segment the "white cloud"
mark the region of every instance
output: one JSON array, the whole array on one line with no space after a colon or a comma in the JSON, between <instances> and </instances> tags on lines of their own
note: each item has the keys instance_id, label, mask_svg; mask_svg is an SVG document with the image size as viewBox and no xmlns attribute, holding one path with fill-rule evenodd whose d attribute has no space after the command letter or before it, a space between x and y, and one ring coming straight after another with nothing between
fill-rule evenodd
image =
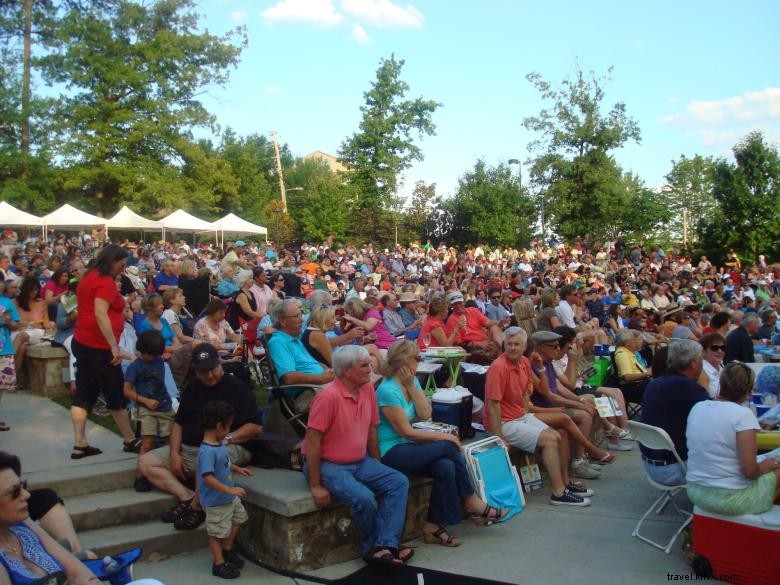
<instances>
[{"instance_id":1,"label":"white cloud","mask_svg":"<svg viewBox=\"0 0 780 585\"><path fill-rule=\"evenodd\" d=\"M349 14L359 20L377 27L386 28L420 28L423 23L423 15L413 4L407 4L403 6L396 4L391 0L341 0L342 9Z\"/></svg>"},{"instance_id":2,"label":"white cloud","mask_svg":"<svg viewBox=\"0 0 780 585\"><path fill-rule=\"evenodd\" d=\"M357 24L352 24L352 32L351 36L358 44L365 45L370 44L371 38L366 31L361 25Z\"/></svg>"},{"instance_id":3,"label":"white cloud","mask_svg":"<svg viewBox=\"0 0 780 585\"><path fill-rule=\"evenodd\" d=\"M246 11L242 10L237 10L239 11L234 11L230 13L231 19L236 23L240 24L246 21L248 15Z\"/></svg>"},{"instance_id":4,"label":"white cloud","mask_svg":"<svg viewBox=\"0 0 780 585\"><path fill-rule=\"evenodd\" d=\"M282 91L280 87L275 85L266 85L263 90L266 95L277 95L281 93Z\"/></svg>"},{"instance_id":5,"label":"white cloud","mask_svg":"<svg viewBox=\"0 0 780 585\"><path fill-rule=\"evenodd\" d=\"M261 13L262 18L268 23L281 22L307 22L327 27L335 26L343 23L343 15L338 12L333 5L332 0L279 0L278 2Z\"/></svg>"}]
</instances>

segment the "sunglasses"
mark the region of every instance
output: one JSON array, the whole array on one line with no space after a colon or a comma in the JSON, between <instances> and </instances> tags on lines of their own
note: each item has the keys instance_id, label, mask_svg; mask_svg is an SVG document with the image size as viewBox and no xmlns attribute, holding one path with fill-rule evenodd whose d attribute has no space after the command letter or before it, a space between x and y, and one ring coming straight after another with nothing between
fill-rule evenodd
<instances>
[{"instance_id":1,"label":"sunglasses","mask_svg":"<svg viewBox=\"0 0 780 585\"><path fill-rule=\"evenodd\" d=\"M9 496L11 500L17 500L21 495L22 491L27 489L27 480L23 480L18 484L17 484L3 495L5 496Z\"/></svg>"},{"instance_id":2,"label":"sunglasses","mask_svg":"<svg viewBox=\"0 0 780 585\"><path fill-rule=\"evenodd\" d=\"M710 350L715 351L725 351L726 347L725 345L711 345L709 348Z\"/></svg>"}]
</instances>

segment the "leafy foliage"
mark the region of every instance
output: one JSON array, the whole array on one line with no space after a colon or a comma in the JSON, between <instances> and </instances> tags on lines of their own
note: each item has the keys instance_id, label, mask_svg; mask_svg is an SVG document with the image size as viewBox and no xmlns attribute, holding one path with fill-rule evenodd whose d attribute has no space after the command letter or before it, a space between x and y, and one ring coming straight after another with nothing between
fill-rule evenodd
<instances>
[{"instance_id":1,"label":"leafy foliage","mask_svg":"<svg viewBox=\"0 0 780 585\"><path fill-rule=\"evenodd\" d=\"M716 211L717 207L713 192L714 186L714 160L710 157L704 157L697 154L690 158L682 155L677 161L673 161L672 168L665 178L669 184L664 194L664 205L669 209L670 219L667 229L676 241L695 241L696 235L695 229L697 221L708 223ZM687 234L684 224L687 219Z\"/></svg>"}]
</instances>

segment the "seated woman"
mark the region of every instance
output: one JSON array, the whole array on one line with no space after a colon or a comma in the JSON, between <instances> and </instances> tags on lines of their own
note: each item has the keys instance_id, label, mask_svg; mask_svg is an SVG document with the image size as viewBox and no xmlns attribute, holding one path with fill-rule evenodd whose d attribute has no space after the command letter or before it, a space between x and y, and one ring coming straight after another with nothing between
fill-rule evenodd
<instances>
[{"instance_id":1,"label":"seated woman","mask_svg":"<svg viewBox=\"0 0 780 585\"><path fill-rule=\"evenodd\" d=\"M19 478L21 465L17 457L0 451L0 544L0 583L9 583L13 585L25 585L39 582L45 576L64 575L72 585L96 585L98 581L94 574L41 527L32 521L28 512L31 495L26 488L26 482ZM130 585L160 585L158 581L150 579L135 580Z\"/></svg>"},{"instance_id":2,"label":"seated woman","mask_svg":"<svg viewBox=\"0 0 780 585\"><path fill-rule=\"evenodd\" d=\"M239 286L233 281L234 273L233 269L229 267L222 268L221 279L216 288L216 293L219 297L226 298L230 297L239 291Z\"/></svg>"},{"instance_id":3,"label":"seated woman","mask_svg":"<svg viewBox=\"0 0 780 585\"><path fill-rule=\"evenodd\" d=\"M165 355L169 357L171 353L181 346L176 334L167 321L161 318L164 311L164 306L162 296L154 292L143 299L142 306L145 314L145 318L141 322L137 330L138 336L149 329L154 329L161 333L164 339L166 348Z\"/></svg>"},{"instance_id":4,"label":"seated woman","mask_svg":"<svg viewBox=\"0 0 780 585\"><path fill-rule=\"evenodd\" d=\"M206 268L203 273L199 273L197 266L193 260L181 260L179 267L179 286L183 293L186 300L186 310L192 315L200 315L210 299L210 274Z\"/></svg>"},{"instance_id":5,"label":"seated woman","mask_svg":"<svg viewBox=\"0 0 780 585\"><path fill-rule=\"evenodd\" d=\"M618 333L615 340L616 351L614 355L614 361L616 368L616 374L621 386L631 385L637 388L643 389L652 376L652 369L641 364L638 360L636 354L641 348L643 343L641 334L639 331L631 329L621 329Z\"/></svg>"},{"instance_id":6,"label":"seated woman","mask_svg":"<svg viewBox=\"0 0 780 585\"><path fill-rule=\"evenodd\" d=\"M326 333L332 330L335 325L335 308L331 305L318 305L311 310L306 329L302 332L301 341L308 352L315 360L327 367L332 367L332 346L330 340L326 337Z\"/></svg>"},{"instance_id":7,"label":"seated woman","mask_svg":"<svg viewBox=\"0 0 780 585\"><path fill-rule=\"evenodd\" d=\"M70 274L66 268L61 267L55 271L43 287L42 291L44 300L47 306L54 303L57 303L64 294L68 292L68 283L70 278Z\"/></svg>"},{"instance_id":8,"label":"seated woman","mask_svg":"<svg viewBox=\"0 0 780 585\"><path fill-rule=\"evenodd\" d=\"M686 436L688 448L687 475L687 494L693 503L710 512L730 515L759 514L770 510L775 503L780 503L780 459L769 457L758 463L756 457L757 452L756 433L761 428L753 412L741 404L750 398L754 383L754 372L743 363L731 363L725 367L720 379L720 392L717 399L698 402L691 410L687 422Z\"/></svg>"},{"instance_id":9,"label":"seated woman","mask_svg":"<svg viewBox=\"0 0 780 585\"><path fill-rule=\"evenodd\" d=\"M723 359L725 355L725 339L720 333L705 333L699 341L703 348L703 368L698 380L700 385L707 390L710 398L715 399L718 397L720 390L720 379L723 369Z\"/></svg>"},{"instance_id":10,"label":"seated woman","mask_svg":"<svg viewBox=\"0 0 780 585\"><path fill-rule=\"evenodd\" d=\"M381 314L377 308L356 297L351 297L344 304L345 315L343 319L353 326L361 327L367 335L374 334L376 346L380 349L387 349L399 340L390 334L385 325Z\"/></svg>"},{"instance_id":11,"label":"seated woman","mask_svg":"<svg viewBox=\"0 0 780 585\"><path fill-rule=\"evenodd\" d=\"M183 345L192 343L194 341L193 337L185 334L182 327L181 318L182 313L186 311L185 306L187 302L182 288L169 288L163 293L162 298L165 309L162 315L162 320L166 321L174 332L177 339Z\"/></svg>"},{"instance_id":12,"label":"seated woman","mask_svg":"<svg viewBox=\"0 0 780 585\"><path fill-rule=\"evenodd\" d=\"M234 346L226 346L227 339L236 344L240 341L239 337L225 320L226 308L225 304L219 299L215 298L210 301L204 310L204 317L197 322L194 329L194 337L196 341L201 341L209 343L219 350L231 350Z\"/></svg>"},{"instance_id":13,"label":"seated woman","mask_svg":"<svg viewBox=\"0 0 780 585\"><path fill-rule=\"evenodd\" d=\"M428 314L423 323L417 341L418 346L420 350L425 350L428 347L450 347L457 344L459 337L459 332L466 325L465 317L458 321L452 331L447 327L446 322L448 306L445 300L439 296L430 301L428 309ZM426 348L425 342L429 343Z\"/></svg>"},{"instance_id":14,"label":"seated woman","mask_svg":"<svg viewBox=\"0 0 780 585\"><path fill-rule=\"evenodd\" d=\"M477 496L470 482L464 458L460 450L460 443L457 435L413 429L411 422L418 420L425 420L431 417L431 408L415 375L418 353L417 345L404 339L393 345L388 351L382 370L384 378L377 390L377 401L380 412L380 423L377 429L382 463L409 475L423 475L434 480L426 521L422 529L425 542L451 547L460 546L460 540L448 532L447 526L461 523L461 501L473 521L478 525L486 525L504 517L508 511L494 508Z\"/></svg>"},{"instance_id":15,"label":"seated woman","mask_svg":"<svg viewBox=\"0 0 780 585\"><path fill-rule=\"evenodd\" d=\"M15 300L20 318L20 328L12 333L12 341L23 332L27 335L29 344L33 345L39 343L44 335L54 331L56 324L49 319L48 312L45 301L41 297L41 286L35 278L29 277L22 282L18 295Z\"/></svg>"}]
</instances>

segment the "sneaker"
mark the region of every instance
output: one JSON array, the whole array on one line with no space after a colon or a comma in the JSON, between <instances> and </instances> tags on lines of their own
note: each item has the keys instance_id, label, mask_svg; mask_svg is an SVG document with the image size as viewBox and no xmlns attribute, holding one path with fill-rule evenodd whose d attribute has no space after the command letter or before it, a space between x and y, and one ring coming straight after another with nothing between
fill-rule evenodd
<instances>
[{"instance_id":1,"label":"sneaker","mask_svg":"<svg viewBox=\"0 0 780 585\"><path fill-rule=\"evenodd\" d=\"M591 505L591 500L587 498L584 498L574 494L567 488L561 496L551 495L550 502L551 505L555 505L574 506L583 507Z\"/></svg>"},{"instance_id":2,"label":"sneaker","mask_svg":"<svg viewBox=\"0 0 780 585\"><path fill-rule=\"evenodd\" d=\"M610 451L630 451L633 449L633 445L624 443L618 441L614 443L608 442L605 448Z\"/></svg>"},{"instance_id":3,"label":"sneaker","mask_svg":"<svg viewBox=\"0 0 780 585\"><path fill-rule=\"evenodd\" d=\"M569 472L571 476L583 479L598 479L601 474L600 469L595 469L586 463L585 461L579 460L579 462L574 461Z\"/></svg>"},{"instance_id":4,"label":"sneaker","mask_svg":"<svg viewBox=\"0 0 780 585\"><path fill-rule=\"evenodd\" d=\"M232 549L229 550L223 549L223 557L226 562L239 569L243 567L245 563L244 559L234 550Z\"/></svg>"},{"instance_id":5,"label":"sneaker","mask_svg":"<svg viewBox=\"0 0 780 585\"><path fill-rule=\"evenodd\" d=\"M225 579L234 579L240 577L240 573L239 569L227 562L222 563L224 564L218 565L212 565L212 574L213 576Z\"/></svg>"},{"instance_id":6,"label":"sneaker","mask_svg":"<svg viewBox=\"0 0 780 585\"><path fill-rule=\"evenodd\" d=\"M134 490L137 492L147 492L151 491L152 487L153 487L151 483L144 477L139 477L135 479L134 486Z\"/></svg>"},{"instance_id":7,"label":"sneaker","mask_svg":"<svg viewBox=\"0 0 780 585\"><path fill-rule=\"evenodd\" d=\"M582 497L586 497L593 496L595 492L590 488L583 485L578 485L572 482L570 482L566 489L571 493L577 496Z\"/></svg>"}]
</instances>

